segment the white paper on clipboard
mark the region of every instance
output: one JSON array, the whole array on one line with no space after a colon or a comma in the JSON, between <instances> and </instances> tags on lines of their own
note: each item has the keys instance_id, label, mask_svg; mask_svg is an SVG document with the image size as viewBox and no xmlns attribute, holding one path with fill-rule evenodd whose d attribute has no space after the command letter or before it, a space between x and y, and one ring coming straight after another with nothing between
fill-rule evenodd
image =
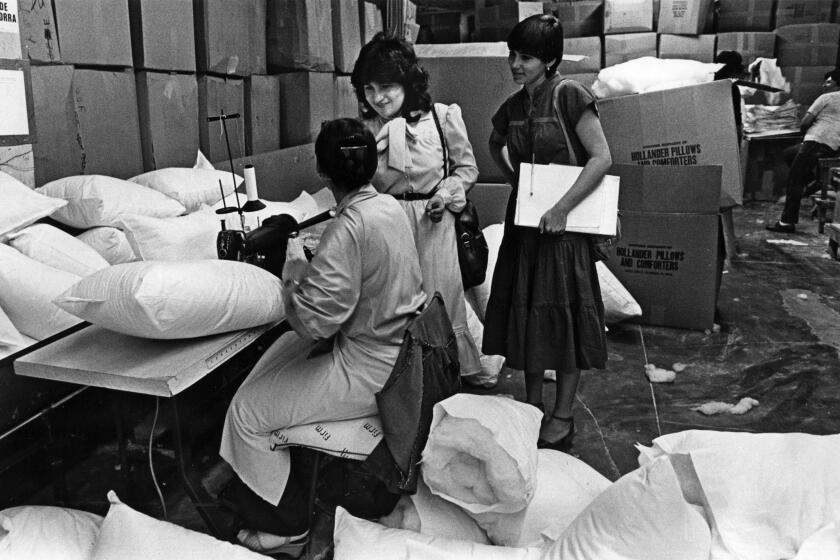
<instances>
[{"instance_id":1,"label":"white paper on clipboard","mask_svg":"<svg viewBox=\"0 0 840 560\"><path fill-rule=\"evenodd\" d=\"M514 220L515 225L526 227L538 227L541 218L549 208L555 205L571 187L583 169L582 167L553 164L547 165L522 163L520 169L516 210ZM616 234L619 182L619 176L606 175L597 188L576 206L568 215L566 227L566 231L612 236ZM532 178L532 168L536 169Z\"/></svg>"}]
</instances>

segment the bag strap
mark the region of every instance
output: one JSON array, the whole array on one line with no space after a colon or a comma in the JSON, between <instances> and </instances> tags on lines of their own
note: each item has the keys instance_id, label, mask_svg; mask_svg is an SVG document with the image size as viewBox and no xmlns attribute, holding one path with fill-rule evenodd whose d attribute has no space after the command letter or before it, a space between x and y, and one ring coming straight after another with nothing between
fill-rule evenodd
<instances>
[{"instance_id":1,"label":"bag strap","mask_svg":"<svg viewBox=\"0 0 840 560\"><path fill-rule=\"evenodd\" d=\"M553 104L564 138L569 156L569 164L576 167L578 164L577 155L573 146L567 129L565 116L559 103L559 92L560 86L567 80L564 78L554 87L553 94Z\"/></svg>"},{"instance_id":2,"label":"bag strap","mask_svg":"<svg viewBox=\"0 0 840 560\"><path fill-rule=\"evenodd\" d=\"M439 118L435 107L433 103L431 111L441 142L443 154L443 177L445 178L449 176L448 148Z\"/></svg>"}]
</instances>

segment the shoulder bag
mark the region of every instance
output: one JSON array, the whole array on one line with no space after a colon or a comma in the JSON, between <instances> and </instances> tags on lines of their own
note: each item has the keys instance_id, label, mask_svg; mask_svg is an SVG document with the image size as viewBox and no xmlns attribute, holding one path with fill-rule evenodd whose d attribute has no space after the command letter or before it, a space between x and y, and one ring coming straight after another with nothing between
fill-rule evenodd
<instances>
[{"instance_id":1,"label":"shoulder bag","mask_svg":"<svg viewBox=\"0 0 840 560\"><path fill-rule=\"evenodd\" d=\"M481 230L476 209L471 200L467 199L464 209L455 216L456 243L463 286L465 290L483 283L485 279L489 253L488 245ZM443 178L449 177L448 148L436 109L432 107L432 114L441 142L443 150Z\"/></svg>"}]
</instances>

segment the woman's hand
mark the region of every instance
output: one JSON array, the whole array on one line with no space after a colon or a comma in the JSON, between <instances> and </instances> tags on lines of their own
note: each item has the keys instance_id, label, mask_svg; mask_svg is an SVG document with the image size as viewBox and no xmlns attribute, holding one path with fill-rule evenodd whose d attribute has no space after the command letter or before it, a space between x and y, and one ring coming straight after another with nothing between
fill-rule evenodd
<instances>
[{"instance_id":1,"label":"woman's hand","mask_svg":"<svg viewBox=\"0 0 840 560\"><path fill-rule=\"evenodd\" d=\"M284 288L290 289L299 284L301 280L305 277L309 264L305 259L290 259L285 262L283 270L283 277L282 279Z\"/></svg>"},{"instance_id":2,"label":"woman's hand","mask_svg":"<svg viewBox=\"0 0 840 560\"><path fill-rule=\"evenodd\" d=\"M539 225L539 229L540 233L557 234L561 234L565 232L568 214L568 212L564 209L554 206L545 213L541 218Z\"/></svg>"},{"instance_id":3,"label":"woman's hand","mask_svg":"<svg viewBox=\"0 0 840 560\"><path fill-rule=\"evenodd\" d=\"M432 222L438 223L442 220L445 209L445 203L443 197L436 193L428 202L425 210Z\"/></svg>"}]
</instances>

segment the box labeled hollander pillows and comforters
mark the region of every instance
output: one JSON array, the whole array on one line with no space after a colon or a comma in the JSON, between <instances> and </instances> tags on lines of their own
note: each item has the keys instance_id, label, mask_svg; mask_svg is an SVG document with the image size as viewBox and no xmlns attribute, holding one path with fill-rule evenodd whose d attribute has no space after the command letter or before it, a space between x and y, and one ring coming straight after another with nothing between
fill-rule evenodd
<instances>
[{"instance_id":1,"label":"box labeled hollander pillows and comforters","mask_svg":"<svg viewBox=\"0 0 840 560\"><path fill-rule=\"evenodd\" d=\"M676 167L672 168L628 165L614 165L610 172L621 177L620 205L622 236L610 256L608 267L639 303L643 312L640 323L694 329L712 329L720 277L718 273L719 230L718 201L720 189L721 168L716 166Z\"/></svg>"}]
</instances>

